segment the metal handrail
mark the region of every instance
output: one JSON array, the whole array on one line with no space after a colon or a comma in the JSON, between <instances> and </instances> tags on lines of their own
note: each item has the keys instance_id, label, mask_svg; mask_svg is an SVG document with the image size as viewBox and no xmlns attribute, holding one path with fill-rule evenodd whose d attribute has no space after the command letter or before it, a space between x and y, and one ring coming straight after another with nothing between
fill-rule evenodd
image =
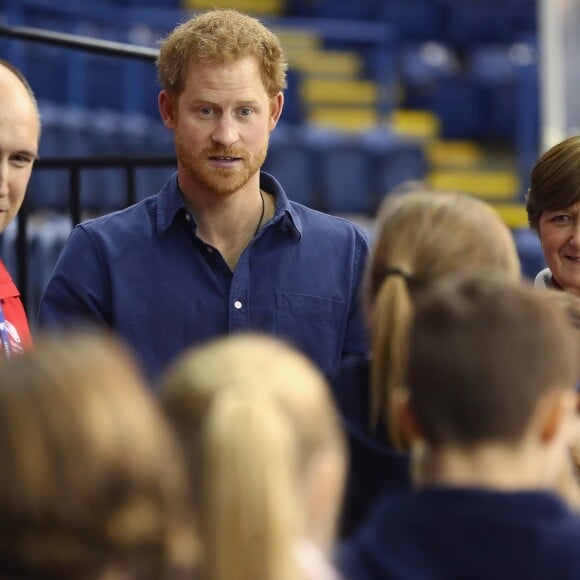
<instances>
[{"instance_id":1,"label":"metal handrail","mask_svg":"<svg viewBox=\"0 0 580 580\"><path fill-rule=\"evenodd\" d=\"M35 164L35 170L60 170L65 169L69 171L69 212L72 228L82 220L81 196L81 172L86 169L96 169L119 168L124 169L126 177L126 186L127 196L125 202L127 206L136 202L136 182L135 175L138 168L145 168L171 166L176 165L176 160L174 156L152 156L104 157L78 158L53 158L39 159ZM25 308L29 307L28 302L28 221L30 214L26 199L17 217L16 255L17 261L17 282Z\"/></svg>"},{"instance_id":2,"label":"metal handrail","mask_svg":"<svg viewBox=\"0 0 580 580\"><path fill-rule=\"evenodd\" d=\"M84 36L45 30L32 27L20 26L11 26L0 24L0 35L29 41L77 49L109 56L134 58L149 61L154 61L159 53L158 49L143 46L139 46L115 41L110 41Z\"/></svg>"}]
</instances>

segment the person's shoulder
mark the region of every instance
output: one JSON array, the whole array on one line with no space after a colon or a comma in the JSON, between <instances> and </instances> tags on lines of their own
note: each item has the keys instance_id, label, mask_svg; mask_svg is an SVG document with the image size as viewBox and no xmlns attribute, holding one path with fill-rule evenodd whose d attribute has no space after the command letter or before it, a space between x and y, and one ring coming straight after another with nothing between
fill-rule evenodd
<instances>
[{"instance_id":1,"label":"person's shoulder","mask_svg":"<svg viewBox=\"0 0 580 580\"><path fill-rule=\"evenodd\" d=\"M385 547L402 540L401 530L409 530L410 522L414 521L416 512L420 510L419 501L411 487L407 489L386 492L374 501L372 509L358 527L355 532L344 540L340 548L339 560L350 560L364 546L363 551L368 555L373 553L385 555Z\"/></svg>"},{"instance_id":2,"label":"person's shoulder","mask_svg":"<svg viewBox=\"0 0 580 580\"><path fill-rule=\"evenodd\" d=\"M536 276L534 280L534 287L539 288L550 288L552 285L552 274L549 268L545 268L539 272Z\"/></svg>"},{"instance_id":3,"label":"person's shoulder","mask_svg":"<svg viewBox=\"0 0 580 580\"><path fill-rule=\"evenodd\" d=\"M157 194L156 194L127 207L110 213L88 219L79 224L80 228L93 232L120 230L127 231L127 228L138 228L141 226L146 226L147 222L155 218L155 213Z\"/></svg>"},{"instance_id":4,"label":"person's shoulder","mask_svg":"<svg viewBox=\"0 0 580 580\"><path fill-rule=\"evenodd\" d=\"M348 233L362 238L368 242L368 235L364 228L350 220L343 217L325 213L294 201L289 201L291 209L299 218L304 228L314 227L326 233L336 232L337 233Z\"/></svg>"}]
</instances>

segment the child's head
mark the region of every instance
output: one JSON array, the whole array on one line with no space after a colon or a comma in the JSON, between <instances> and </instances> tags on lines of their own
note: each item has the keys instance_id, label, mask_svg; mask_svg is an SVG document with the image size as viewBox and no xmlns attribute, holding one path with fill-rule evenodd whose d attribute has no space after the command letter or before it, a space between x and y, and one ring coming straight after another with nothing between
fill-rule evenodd
<instances>
[{"instance_id":1,"label":"child's head","mask_svg":"<svg viewBox=\"0 0 580 580\"><path fill-rule=\"evenodd\" d=\"M185 354L167 374L162 394L162 403L166 413L184 447L191 470L191 482L205 542L204 577L213 580L258 580L272 578L285 579L295 577L295 544L299 538L307 538L326 548L330 544L341 495L344 466L344 444L330 395L323 377L306 358L287 345L272 338L237 335L218 340Z\"/></svg>"},{"instance_id":2,"label":"child's head","mask_svg":"<svg viewBox=\"0 0 580 580\"><path fill-rule=\"evenodd\" d=\"M410 334L407 382L410 409L428 446L434 450L452 446L471 450L488 444L516 447L530 435L550 443L563 416L572 417L574 390L578 374L577 346L565 313L542 293L503 277L474 273L451 276L439 283L418 303ZM563 414L557 412L562 398L570 403ZM539 414L540 407L547 410L552 399L555 405L554 412Z\"/></svg>"},{"instance_id":3,"label":"child's head","mask_svg":"<svg viewBox=\"0 0 580 580\"><path fill-rule=\"evenodd\" d=\"M408 327L417 295L448 273L468 269L499 270L514 279L520 278L519 260L511 233L496 212L486 203L464 194L420 190L389 196L385 199L378 217L376 235L367 270L366 304L371 328L373 361L371 372L371 425L376 426L380 419L386 423L392 444L402 448L404 444L394 411L397 390L405 381L404 373Z\"/></svg>"},{"instance_id":4,"label":"child's head","mask_svg":"<svg viewBox=\"0 0 580 580\"><path fill-rule=\"evenodd\" d=\"M71 580L112 577L118 574L147 579L175 578L177 573L188 569L196 552L195 537L189 516L190 502L185 471L179 450L155 403L146 390L136 366L123 345L111 337L94 333L63 335L38 340L35 349L0 364L0 522L0 578L67 578Z\"/></svg>"}]
</instances>

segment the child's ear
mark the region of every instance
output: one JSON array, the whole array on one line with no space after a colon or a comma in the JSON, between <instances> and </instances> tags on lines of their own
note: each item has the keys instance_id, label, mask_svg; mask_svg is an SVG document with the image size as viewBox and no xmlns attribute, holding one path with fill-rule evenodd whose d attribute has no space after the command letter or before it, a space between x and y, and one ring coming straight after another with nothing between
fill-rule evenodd
<instances>
[{"instance_id":1,"label":"child's ear","mask_svg":"<svg viewBox=\"0 0 580 580\"><path fill-rule=\"evenodd\" d=\"M424 439L424 434L413 410L410 397L408 391L404 391L397 396L395 413L402 432L407 441L412 442L418 439Z\"/></svg>"},{"instance_id":2,"label":"child's ear","mask_svg":"<svg viewBox=\"0 0 580 580\"><path fill-rule=\"evenodd\" d=\"M543 396L538 404L536 415L539 422L539 435L542 443L549 444L565 430L576 413L577 400L577 396L576 392L570 389L555 389Z\"/></svg>"}]
</instances>

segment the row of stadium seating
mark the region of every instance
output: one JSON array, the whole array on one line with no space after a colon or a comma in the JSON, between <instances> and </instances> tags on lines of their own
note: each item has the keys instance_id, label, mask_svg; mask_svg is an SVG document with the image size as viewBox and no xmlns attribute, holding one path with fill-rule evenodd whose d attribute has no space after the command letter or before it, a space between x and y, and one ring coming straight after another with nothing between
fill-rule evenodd
<instances>
[{"instance_id":1,"label":"row of stadium seating","mask_svg":"<svg viewBox=\"0 0 580 580\"><path fill-rule=\"evenodd\" d=\"M119 17L119 10L163 9L173 11L205 10L217 7L232 7L267 18L278 17L297 17L384 22L396 28L400 37L410 41L438 40L453 46L466 46L474 42L510 42L522 35L536 34L537 28L537 0L323 0L101 0L97 3L92 0L61 0L57 3L51 0L0 0L0 10L17 10L19 6L25 7L33 16L43 10L48 11L56 5L62 10L79 15L108 11Z\"/></svg>"},{"instance_id":2,"label":"row of stadium seating","mask_svg":"<svg viewBox=\"0 0 580 580\"><path fill-rule=\"evenodd\" d=\"M537 26L536 1L532 0L306 0L234 0L229 2L212 0L183 0L181 6L188 9L201 10L221 6L230 6L257 12L266 16L293 16L313 18L327 18L349 20L368 20L385 22L397 29L399 37L409 41L438 40L453 46L467 46L473 43L490 42L512 42L516 37L535 33ZM117 4L134 4L133 0L117 0ZM175 4L175 0L168 0L168 4ZM155 0L150 0L148 4L154 5Z\"/></svg>"},{"instance_id":3,"label":"row of stadium seating","mask_svg":"<svg viewBox=\"0 0 580 580\"><path fill-rule=\"evenodd\" d=\"M295 123L325 121L341 125L340 109L347 110L352 120L347 128L380 124L384 113L393 107L429 110L438 116L444 138L496 139L514 141L518 131L516 110L520 96L521 77L537 60L534 26L510 29L503 37L486 37L471 29L494 30L511 20L501 15L506 11L515 16L534 12L535 3L528 0L480 0L468 3L451 0L417 0L369 2L331 2L308 0L285 6L283 15L308 15L310 19L272 19L272 26L279 32L290 60L292 76L287 97L286 121ZM3 39L0 45L1 52L24 71L42 99L84 108L105 107L120 111L157 115L155 70L152 64ZM42 0L14 0L5 4L4 17L9 24L34 26L152 47L184 15L176 8L123 8L106 2L94 3L62 1L57 4ZM444 39L434 31L419 39L395 16L408 14L410 22L437 22L448 12L465 14L466 22L453 18L451 29L460 31L471 40L466 46ZM481 11L495 15L496 27L487 26ZM192 8L203 8L205 3L195 0L190 3ZM383 13L392 17L386 19L383 26L377 24ZM341 21L335 18L348 15L357 20ZM373 23L362 20L372 14ZM351 115L356 108L363 114Z\"/></svg>"},{"instance_id":4,"label":"row of stadium seating","mask_svg":"<svg viewBox=\"0 0 580 580\"><path fill-rule=\"evenodd\" d=\"M273 132L265 168L279 178L291 198L316 208L337 213L372 213L381 197L400 182L410 179L425 178L427 169L424 149L420 144L404 139L385 129L353 133L346 133L309 126L300 128L283 123ZM141 115L130 115L108 111L74 109L41 102L41 112L43 119L43 134L40 153L42 157L82 157L131 155L136 156L173 156L172 134L160 122ZM121 208L125 202L126 182L121 169L84 169L81 176L82 206L90 213L101 213ZM69 204L68 177L65 171L36 168L29 187L28 202L31 211L65 211ZM172 169L163 167L138 169L136 176L138 197L150 196L159 189Z\"/></svg>"}]
</instances>

